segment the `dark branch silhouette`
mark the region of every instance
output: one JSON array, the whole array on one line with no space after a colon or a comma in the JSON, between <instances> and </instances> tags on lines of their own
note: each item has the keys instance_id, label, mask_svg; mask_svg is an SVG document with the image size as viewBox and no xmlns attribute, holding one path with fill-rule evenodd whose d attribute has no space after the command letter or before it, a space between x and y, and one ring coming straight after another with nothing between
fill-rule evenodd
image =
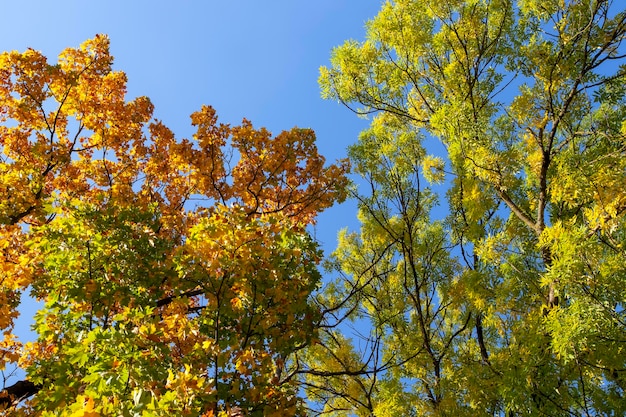
<instances>
[{"instance_id":1,"label":"dark branch silhouette","mask_svg":"<svg viewBox=\"0 0 626 417\"><path fill-rule=\"evenodd\" d=\"M41 389L41 385L37 385L27 380L21 380L8 387L5 387L0 393L0 410L5 410L15 406L21 401L34 395Z\"/></svg>"}]
</instances>

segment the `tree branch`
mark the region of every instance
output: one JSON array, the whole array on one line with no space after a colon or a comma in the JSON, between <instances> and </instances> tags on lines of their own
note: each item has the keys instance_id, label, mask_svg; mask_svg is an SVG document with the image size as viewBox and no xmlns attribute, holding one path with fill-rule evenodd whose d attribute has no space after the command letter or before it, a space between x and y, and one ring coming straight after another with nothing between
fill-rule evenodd
<instances>
[{"instance_id":1,"label":"tree branch","mask_svg":"<svg viewBox=\"0 0 626 417\"><path fill-rule=\"evenodd\" d=\"M16 405L21 401L34 395L41 389L41 385L37 385L27 380L21 380L10 386L3 389L0 393L0 410L5 410Z\"/></svg>"}]
</instances>

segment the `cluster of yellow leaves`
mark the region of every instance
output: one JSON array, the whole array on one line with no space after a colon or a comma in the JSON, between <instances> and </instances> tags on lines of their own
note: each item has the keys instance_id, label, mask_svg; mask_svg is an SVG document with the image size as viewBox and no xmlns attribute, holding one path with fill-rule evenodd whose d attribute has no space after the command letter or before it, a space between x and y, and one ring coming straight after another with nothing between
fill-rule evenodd
<instances>
[{"instance_id":1,"label":"cluster of yellow leaves","mask_svg":"<svg viewBox=\"0 0 626 417\"><path fill-rule=\"evenodd\" d=\"M94 401L91 397L78 396L76 399L75 407L71 407L75 409L75 411L71 412L70 417L100 417L101 414L94 408Z\"/></svg>"}]
</instances>

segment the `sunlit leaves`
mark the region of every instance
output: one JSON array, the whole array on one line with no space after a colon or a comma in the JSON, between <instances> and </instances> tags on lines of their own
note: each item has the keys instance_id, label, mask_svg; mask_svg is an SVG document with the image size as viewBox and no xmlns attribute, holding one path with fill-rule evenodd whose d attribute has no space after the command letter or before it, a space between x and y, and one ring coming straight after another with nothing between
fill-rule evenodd
<instances>
[{"instance_id":1,"label":"sunlit leaves","mask_svg":"<svg viewBox=\"0 0 626 417\"><path fill-rule=\"evenodd\" d=\"M612 1L399 0L385 3L376 17L368 23L364 42L350 41L332 51L330 66L321 70L320 85L324 97L338 100L361 114L373 113L371 124L351 149L352 162L362 179L355 193L359 201L360 232L343 232L333 265L339 276L324 301L374 326L365 351L407 361L368 361L369 371L353 378L376 377L366 398L379 413L392 415L395 405L390 387L416 397L409 410L417 415L488 415L529 414L564 415L621 414L624 410L617 398L624 395L624 357L618 341L624 341L624 272L618 260L624 257L624 69L626 18L622 5ZM445 189L449 206L441 208L441 235L428 215L435 204L444 200L432 191ZM431 139L439 139L442 153L432 152ZM326 390L351 396L337 384Z\"/></svg>"},{"instance_id":2,"label":"sunlit leaves","mask_svg":"<svg viewBox=\"0 0 626 417\"><path fill-rule=\"evenodd\" d=\"M316 148L312 130L295 128L275 136L245 120L240 127L219 124L214 110L207 105L190 117L196 132L191 139L179 139L162 123L152 119L152 103L144 97L127 100L125 73L113 70L108 38L99 34L79 47L64 50L54 65L36 50L0 54L0 174L3 186L0 190L0 275L2 279L0 326L5 334L0 346L0 367L15 361L27 372L31 399L19 410L25 415L223 415L235 409L250 415L293 415L303 412L294 379L280 375L293 354L315 339L319 312L308 299L321 280L317 268L321 255L306 230L320 211L345 198L347 162L327 166ZM34 327L38 339L23 347L13 339L12 328L20 298L27 288L41 303ZM2 404L15 409L16 401L7 391Z\"/></svg>"}]
</instances>

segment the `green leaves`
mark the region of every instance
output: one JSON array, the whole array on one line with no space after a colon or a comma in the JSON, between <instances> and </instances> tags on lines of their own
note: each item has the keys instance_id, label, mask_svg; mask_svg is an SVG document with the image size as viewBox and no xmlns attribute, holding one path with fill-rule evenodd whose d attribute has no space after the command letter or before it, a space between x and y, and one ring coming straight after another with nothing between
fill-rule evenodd
<instances>
[{"instance_id":1,"label":"green leaves","mask_svg":"<svg viewBox=\"0 0 626 417\"><path fill-rule=\"evenodd\" d=\"M357 173L360 231L342 233L333 264L338 275L325 302L371 325L363 353L365 371L354 381L369 375L371 386L363 403L372 410L393 415L396 405L389 387L414 401L409 408L416 415L503 415L508 413L558 415L620 414L624 408L614 401L624 390L624 359L617 341L625 339L624 274L618 260L624 257L624 104L623 39L626 33L626 14L615 1L457 1L401 0L387 3L368 25L367 40L349 42L333 51L330 68L322 69L320 84L324 97L337 99L360 114L373 113L371 125L351 148L350 157ZM354 398L337 384L326 388L330 392ZM430 140L440 140L442 153L431 152ZM447 219L440 222L431 220L431 212Z\"/></svg>"},{"instance_id":2,"label":"green leaves","mask_svg":"<svg viewBox=\"0 0 626 417\"><path fill-rule=\"evenodd\" d=\"M42 275L33 285L33 294L46 302L38 314L35 329L39 336L38 341L28 347L31 357L26 363L30 378L43 386L35 401L38 409L62 408L64 402L80 393L87 395L101 412L150 413L162 415L183 410L205 410L221 406L220 401L254 411L262 407L297 407L294 384L279 379L287 358L316 337L317 310L308 303L308 296L318 287L321 276L317 270L320 254L315 243L285 216L274 214L251 218L245 209L219 206L194 223L182 245L161 232L159 211L110 205L103 208L78 203L60 208L58 218L37 229L38 239L30 245Z\"/></svg>"}]
</instances>

